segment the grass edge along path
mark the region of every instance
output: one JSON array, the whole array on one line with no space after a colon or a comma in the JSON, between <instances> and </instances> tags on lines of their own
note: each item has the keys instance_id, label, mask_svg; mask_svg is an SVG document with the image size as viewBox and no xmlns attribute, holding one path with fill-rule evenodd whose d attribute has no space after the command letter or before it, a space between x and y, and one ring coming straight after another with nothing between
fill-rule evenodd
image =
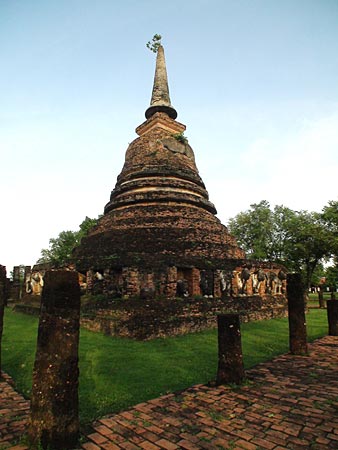
<instances>
[{"instance_id":1,"label":"grass edge along path","mask_svg":"<svg viewBox=\"0 0 338 450\"><path fill-rule=\"evenodd\" d=\"M111 337L81 329L80 346L80 386L79 393L81 422L86 423L106 414L121 411L140 402L155 398L168 392L174 392L200 383L204 384L215 379L217 367L217 330L207 330L202 332L180 336L157 339L150 341L136 341L124 338ZM13 378L19 392L28 397L30 393L33 363L35 355L38 318L7 309L4 323L3 346L3 370ZM249 368L261 362L271 359L276 355L288 352L288 319L274 319L273 320L252 322L241 325L243 350L245 367ZM307 329L309 342L327 334L327 323L326 310L315 309L307 314Z\"/></svg>"}]
</instances>

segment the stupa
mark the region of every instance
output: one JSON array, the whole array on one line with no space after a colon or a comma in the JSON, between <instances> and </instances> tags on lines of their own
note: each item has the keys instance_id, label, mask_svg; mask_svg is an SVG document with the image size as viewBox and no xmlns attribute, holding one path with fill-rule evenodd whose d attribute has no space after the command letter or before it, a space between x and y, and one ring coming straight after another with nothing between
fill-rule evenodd
<instances>
[{"instance_id":1,"label":"stupa","mask_svg":"<svg viewBox=\"0 0 338 450\"><path fill-rule=\"evenodd\" d=\"M157 51L155 75L150 105L145 112L146 121L136 128L137 137L127 148L124 165L109 200L104 209L104 214L75 252L77 270L88 274L88 291L92 290L96 282L101 285L104 292L126 296L137 296L145 293L173 297L177 295L221 295L221 291L226 289L227 280L234 278L234 269L240 274L246 264L244 251L239 248L234 238L216 216L216 209L209 199L208 193L198 172L193 151L183 133L187 127L176 120L177 113L170 100L164 51L162 44Z\"/></svg>"}]
</instances>

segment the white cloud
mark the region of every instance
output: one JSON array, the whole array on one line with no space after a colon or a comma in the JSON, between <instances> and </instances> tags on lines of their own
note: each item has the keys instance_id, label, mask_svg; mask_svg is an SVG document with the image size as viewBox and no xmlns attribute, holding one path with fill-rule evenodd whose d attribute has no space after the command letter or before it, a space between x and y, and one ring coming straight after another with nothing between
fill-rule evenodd
<instances>
[{"instance_id":1,"label":"white cloud","mask_svg":"<svg viewBox=\"0 0 338 450\"><path fill-rule=\"evenodd\" d=\"M256 203L264 199L269 201L271 205L281 204L296 210L320 211L329 201L337 198L338 148L338 113L330 116L311 121L304 122L303 126L293 133L277 136L273 138L259 137L238 157L238 166L229 168L223 179L211 180L207 187L212 194L212 199L219 211L219 217L224 221L242 211L248 209L251 203Z\"/></svg>"}]
</instances>

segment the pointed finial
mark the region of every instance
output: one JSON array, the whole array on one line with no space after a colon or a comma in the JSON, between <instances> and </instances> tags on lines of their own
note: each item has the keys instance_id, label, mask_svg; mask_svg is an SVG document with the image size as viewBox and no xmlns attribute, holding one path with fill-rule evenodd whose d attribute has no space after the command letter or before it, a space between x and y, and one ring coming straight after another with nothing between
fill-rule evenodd
<instances>
[{"instance_id":1,"label":"pointed finial","mask_svg":"<svg viewBox=\"0 0 338 450\"><path fill-rule=\"evenodd\" d=\"M153 116L157 112L163 112L173 119L176 119L177 115L176 110L172 106L170 100L168 83L164 51L163 47L160 42L161 36L156 34L153 39L153 43L148 42L147 47L157 54L154 82L150 107L146 110L145 115L147 119Z\"/></svg>"}]
</instances>

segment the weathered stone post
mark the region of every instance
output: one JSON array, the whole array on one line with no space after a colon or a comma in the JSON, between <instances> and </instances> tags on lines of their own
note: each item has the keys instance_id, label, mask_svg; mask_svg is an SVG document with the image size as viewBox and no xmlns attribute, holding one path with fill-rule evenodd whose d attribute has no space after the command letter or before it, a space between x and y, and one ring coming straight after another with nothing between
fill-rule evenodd
<instances>
[{"instance_id":1,"label":"weathered stone post","mask_svg":"<svg viewBox=\"0 0 338 450\"><path fill-rule=\"evenodd\" d=\"M24 273L24 284L22 288L22 297L23 297L27 294L31 294L32 292L31 285L30 280L31 282L31 266L25 266Z\"/></svg>"},{"instance_id":2,"label":"weathered stone post","mask_svg":"<svg viewBox=\"0 0 338 450\"><path fill-rule=\"evenodd\" d=\"M338 336L338 300L334 300L330 299L332 300L327 300L327 307L328 327L329 329L328 334L331 336Z\"/></svg>"},{"instance_id":3,"label":"weathered stone post","mask_svg":"<svg viewBox=\"0 0 338 450\"><path fill-rule=\"evenodd\" d=\"M217 316L218 326L218 369L216 381L217 385L222 384L233 383L240 384L245 377L241 340L240 321L239 314L220 314Z\"/></svg>"},{"instance_id":4,"label":"weathered stone post","mask_svg":"<svg viewBox=\"0 0 338 450\"><path fill-rule=\"evenodd\" d=\"M319 307L321 308L325 308L325 304L324 295L323 286L320 286L319 289L318 293Z\"/></svg>"},{"instance_id":5,"label":"weathered stone post","mask_svg":"<svg viewBox=\"0 0 338 450\"><path fill-rule=\"evenodd\" d=\"M306 327L305 312L304 289L300 274L296 273L287 275L287 288L288 308L289 330L289 346L291 354L299 355L306 354L308 350L307 347L307 332Z\"/></svg>"},{"instance_id":6,"label":"weathered stone post","mask_svg":"<svg viewBox=\"0 0 338 450\"><path fill-rule=\"evenodd\" d=\"M21 291L20 272L20 267L18 266L14 266L13 269L13 279L11 291L11 298L16 302L20 300Z\"/></svg>"},{"instance_id":7,"label":"weathered stone post","mask_svg":"<svg viewBox=\"0 0 338 450\"><path fill-rule=\"evenodd\" d=\"M28 435L31 442L36 445L41 444L43 448L60 449L68 449L75 448L79 435L78 396L78 378L79 374L78 363L79 326L80 306L80 290L77 273L68 271L47 271L44 278L44 285L42 293L36 355L33 373L33 379L31 403L31 414Z\"/></svg>"},{"instance_id":8,"label":"weathered stone post","mask_svg":"<svg viewBox=\"0 0 338 450\"><path fill-rule=\"evenodd\" d=\"M2 341L3 325L4 309L6 301L6 267L1 265L0 266L0 376L1 378L2 362L1 356L2 352Z\"/></svg>"}]
</instances>

